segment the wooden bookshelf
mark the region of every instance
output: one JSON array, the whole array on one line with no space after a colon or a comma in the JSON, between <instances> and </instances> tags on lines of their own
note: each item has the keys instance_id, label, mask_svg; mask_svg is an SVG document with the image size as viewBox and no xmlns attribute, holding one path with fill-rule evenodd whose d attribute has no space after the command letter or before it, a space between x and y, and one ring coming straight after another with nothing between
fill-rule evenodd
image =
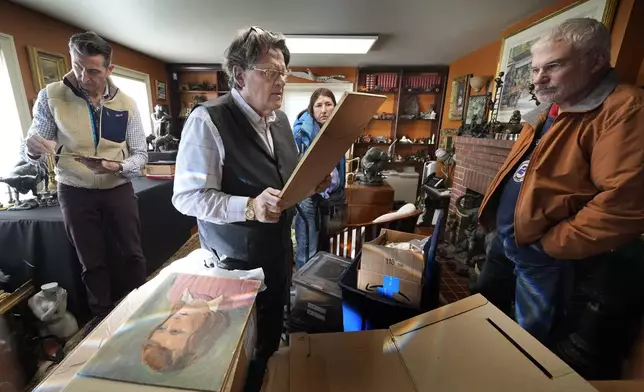
<instances>
[{"instance_id":1,"label":"wooden bookshelf","mask_svg":"<svg viewBox=\"0 0 644 392\"><path fill-rule=\"evenodd\" d=\"M210 100L215 99L219 96L229 93L228 79L220 64L168 64L167 67L170 83L169 88L172 123L172 132L175 137L180 138L181 133L185 119L194 105L199 100Z\"/></svg>"},{"instance_id":2,"label":"wooden bookshelf","mask_svg":"<svg viewBox=\"0 0 644 392\"><path fill-rule=\"evenodd\" d=\"M387 150L390 144L385 144L373 142L373 138L380 137L388 138L393 141L403 136L419 142L406 144L399 141L394 147L394 153L403 157L426 150L428 155L433 155L439 142L439 131L443 113L442 112L447 83L448 71L448 66L388 67L361 67L358 71L358 91L369 92L386 95L387 99L379 109L379 113L394 114L394 119L386 119L374 118L364 130L363 135L371 135L372 141L367 143L356 141L352 147L352 156L357 157L362 156L373 146ZM435 119L416 118L412 119L400 118L404 114L404 106L407 99L416 99L421 112L428 112L428 106L432 105L436 115ZM431 140L433 136L433 143L428 143L427 139ZM408 165L413 166L414 162Z\"/></svg>"}]
</instances>

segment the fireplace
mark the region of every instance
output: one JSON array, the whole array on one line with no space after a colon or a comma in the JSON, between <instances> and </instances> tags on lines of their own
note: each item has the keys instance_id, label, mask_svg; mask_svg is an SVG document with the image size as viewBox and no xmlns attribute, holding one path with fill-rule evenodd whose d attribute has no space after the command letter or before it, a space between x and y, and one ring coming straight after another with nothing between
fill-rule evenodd
<instances>
[{"instance_id":1,"label":"fireplace","mask_svg":"<svg viewBox=\"0 0 644 392\"><path fill-rule=\"evenodd\" d=\"M449 228L452 234L449 238L453 244L458 245L464 241L468 228L472 222L474 211L467 218L457 211L456 202L464 196L465 202L471 204L464 206L467 211L478 207L491 182L507 157L515 141L478 138L460 136L455 138L456 158L457 162L454 171L449 211L451 216Z\"/></svg>"}]
</instances>

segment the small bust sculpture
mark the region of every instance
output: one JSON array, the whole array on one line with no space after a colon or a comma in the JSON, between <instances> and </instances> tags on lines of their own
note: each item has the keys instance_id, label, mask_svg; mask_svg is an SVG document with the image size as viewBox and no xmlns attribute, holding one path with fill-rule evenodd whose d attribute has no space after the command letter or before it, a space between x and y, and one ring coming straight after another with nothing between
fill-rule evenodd
<instances>
[{"instance_id":1,"label":"small bust sculpture","mask_svg":"<svg viewBox=\"0 0 644 392\"><path fill-rule=\"evenodd\" d=\"M512 115L508 122L508 124L520 124L521 120L521 114L519 110L514 110Z\"/></svg>"}]
</instances>

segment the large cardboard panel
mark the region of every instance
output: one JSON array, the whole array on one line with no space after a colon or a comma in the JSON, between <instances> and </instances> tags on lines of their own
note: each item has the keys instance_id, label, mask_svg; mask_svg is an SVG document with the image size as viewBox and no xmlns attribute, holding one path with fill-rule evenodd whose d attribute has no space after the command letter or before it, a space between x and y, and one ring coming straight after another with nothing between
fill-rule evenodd
<instances>
[{"instance_id":1,"label":"large cardboard panel","mask_svg":"<svg viewBox=\"0 0 644 392\"><path fill-rule=\"evenodd\" d=\"M306 334L291 334L290 359L290 391L323 392L352 392L359 391L382 392L411 392L415 389L399 356L387 330L308 335Z\"/></svg>"},{"instance_id":2,"label":"large cardboard panel","mask_svg":"<svg viewBox=\"0 0 644 392\"><path fill-rule=\"evenodd\" d=\"M378 391L414 392L436 391L596 391L593 387L540 343L481 296L477 295L392 326L388 331L380 330L338 334L292 335L290 354L290 390L311 392Z\"/></svg>"},{"instance_id":3,"label":"large cardboard panel","mask_svg":"<svg viewBox=\"0 0 644 392\"><path fill-rule=\"evenodd\" d=\"M413 282L422 282L425 265L425 261L422 253L406 250L386 247L385 245L390 242L407 242L415 239L422 240L425 236L391 230L383 229L378 237L371 241L363 245L362 257L360 263L360 269L378 273L382 275L395 277Z\"/></svg>"},{"instance_id":4,"label":"large cardboard panel","mask_svg":"<svg viewBox=\"0 0 644 392\"><path fill-rule=\"evenodd\" d=\"M289 392L290 388L290 347L281 347L269 360L262 385L261 392Z\"/></svg>"},{"instance_id":5,"label":"large cardboard panel","mask_svg":"<svg viewBox=\"0 0 644 392\"><path fill-rule=\"evenodd\" d=\"M387 96L354 92L345 92L331 116L323 126L313 142L308 149L281 192L280 198L290 207L310 196L316 187L333 169L363 130L385 100Z\"/></svg>"},{"instance_id":6,"label":"large cardboard panel","mask_svg":"<svg viewBox=\"0 0 644 392\"><path fill-rule=\"evenodd\" d=\"M458 309L441 315L441 309L410 319L391 328L393 338L400 354L419 392L440 390L459 391L509 391L513 390L530 391L592 391L596 390L571 368L494 306L488 303L481 305L484 298L478 295L469 299L468 303L455 303Z\"/></svg>"}]
</instances>

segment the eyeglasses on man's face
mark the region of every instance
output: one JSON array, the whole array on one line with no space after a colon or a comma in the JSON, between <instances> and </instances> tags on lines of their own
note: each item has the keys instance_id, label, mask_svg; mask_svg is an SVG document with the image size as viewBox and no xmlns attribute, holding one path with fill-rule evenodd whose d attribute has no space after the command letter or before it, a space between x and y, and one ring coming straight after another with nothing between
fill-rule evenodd
<instances>
[{"instance_id":1,"label":"eyeglasses on man's face","mask_svg":"<svg viewBox=\"0 0 644 392\"><path fill-rule=\"evenodd\" d=\"M278 77L280 77L284 83L287 81L291 74L291 70L281 71L276 69L266 68L260 68L252 67L248 70L256 71L262 73L265 79L273 83L277 81Z\"/></svg>"}]
</instances>

